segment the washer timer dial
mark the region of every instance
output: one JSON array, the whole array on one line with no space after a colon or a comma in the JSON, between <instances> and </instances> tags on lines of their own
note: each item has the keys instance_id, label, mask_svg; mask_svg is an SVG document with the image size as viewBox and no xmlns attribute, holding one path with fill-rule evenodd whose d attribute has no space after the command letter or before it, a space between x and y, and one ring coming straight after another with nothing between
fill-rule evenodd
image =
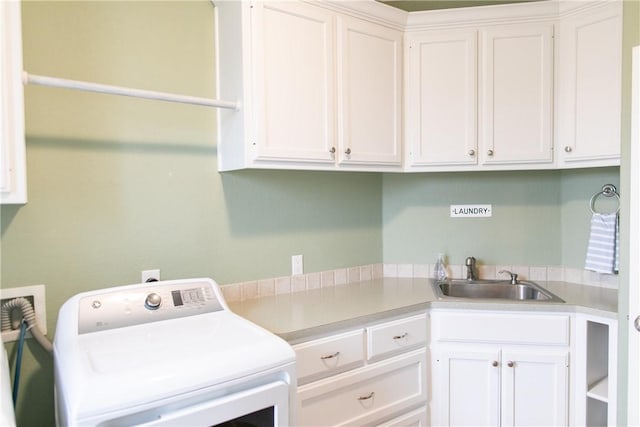
<instances>
[{"instance_id":1,"label":"washer timer dial","mask_svg":"<svg viewBox=\"0 0 640 427\"><path fill-rule=\"evenodd\" d=\"M161 296L159 294L155 293L151 293L146 296L144 305L147 309L152 310L156 310L160 307L162 300Z\"/></svg>"}]
</instances>

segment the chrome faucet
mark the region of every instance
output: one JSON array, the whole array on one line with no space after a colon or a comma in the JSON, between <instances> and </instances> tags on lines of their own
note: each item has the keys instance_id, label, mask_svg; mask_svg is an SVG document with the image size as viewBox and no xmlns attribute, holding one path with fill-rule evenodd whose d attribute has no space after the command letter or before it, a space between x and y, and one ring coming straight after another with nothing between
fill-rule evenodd
<instances>
[{"instance_id":1,"label":"chrome faucet","mask_svg":"<svg viewBox=\"0 0 640 427\"><path fill-rule=\"evenodd\" d=\"M504 274L505 273L510 275L510 283L514 285L518 283L518 274L512 272L507 270L501 270L497 273L502 274Z\"/></svg>"},{"instance_id":2,"label":"chrome faucet","mask_svg":"<svg viewBox=\"0 0 640 427\"><path fill-rule=\"evenodd\" d=\"M465 265L467 268L467 280L477 280L476 267L476 260L475 258L471 256L472 257L467 257L465 260Z\"/></svg>"}]
</instances>

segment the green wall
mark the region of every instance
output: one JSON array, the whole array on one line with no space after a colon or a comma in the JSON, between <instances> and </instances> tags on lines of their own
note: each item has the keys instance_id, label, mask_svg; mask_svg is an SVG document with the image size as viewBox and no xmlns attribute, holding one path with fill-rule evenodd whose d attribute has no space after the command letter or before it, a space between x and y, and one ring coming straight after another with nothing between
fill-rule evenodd
<instances>
[{"instance_id":1,"label":"green wall","mask_svg":"<svg viewBox=\"0 0 640 427\"><path fill-rule=\"evenodd\" d=\"M381 174L314 173L275 171L248 171L220 174L217 170L215 109L32 86L25 87L29 203L23 206L2 206L2 288L45 283L49 337L53 337L58 309L67 298L81 291L139 282L141 270L159 268L164 279L206 276L223 283L289 275L291 254L304 254L306 272L381 262L382 258ZM215 97L213 6L207 1L171 2L44 2L23 2L24 69L31 73L206 97ZM20 427L53 425L53 386L51 358L30 341L25 355L17 415ZM15 346L7 345L10 358Z\"/></svg>"},{"instance_id":2,"label":"green wall","mask_svg":"<svg viewBox=\"0 0 640 427\"><path fill-rule=\"evenodd\" d=\"M548 237L559 234L560 219L558 213L560 190L556 185L558 172L487 172L483 173L438 173L386 176L383 183L384 255L385 262L432 263L439 252L446 253L451 264L463 264L465 256L474 255L482 264L556 264L560 257L560 248L553 244L547 246ZM488 218L450 218L449 204L492 204L493 217Z\"/></svg>"},{"instance_id":3,"label":"green wall","mask_svg":"<svg viewBox=\"0 0 640 427\"><path fill-rule=\"evenodd\" d=\"M78 292L140 281L140 270L160 268L164 279L210 275L222 284L290 274L290 255L303 253L306 272L381 262L432 263L436 253L443 250L457 263L470 253L486 263L582 265L586 233L589 197L605 182L618 183L618 168L577 171L393 174L263 171L217 173L215 110L205 108L31 86L26 87L26 116L29 204L1 207L1 287L46 284L49 336L53 338L58 309L65 300ZM215 97L213 8L207 0L183 2L23 2L24 68L31 73L208 97ZM50 357L30 341L25 356L18 416L20 426L44 426L53 424L53 377ZM447 207L452 203L493 203L494 215L491 219L449 220ZM7 346L11 358L16 348Z\"/></svg>"},{"instance_id":4,"label":"green wall","mask_svg":"<svg viewBox=\"0 0 640 427\"><path fill-rule=\"evenodd\" d=\"M447 253L450 263L463 265L465 257L472 255L482 264L525 265L560 265L582 269L587 244L590 217L589 200L604 184L609 183L619 186L619 168L603 168L560 171L456 173L438 173L399 175L385 175L383 182L383 244L384 261L391 263L432 263L439 252ZM450 218L449 209L450 204L492 204L493 216L489 218ZM598 207L604 208L603 202L599 201Z\"/></svg>"}]
</instances>

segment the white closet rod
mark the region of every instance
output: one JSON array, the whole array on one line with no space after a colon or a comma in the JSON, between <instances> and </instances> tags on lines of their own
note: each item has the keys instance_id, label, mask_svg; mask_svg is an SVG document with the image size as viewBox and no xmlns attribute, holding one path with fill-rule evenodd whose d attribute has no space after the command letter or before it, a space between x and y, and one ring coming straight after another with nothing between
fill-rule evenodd
<instances>
[{"instance_id":1,"label":"white closet rod","mask_svg":"<svg viewBox=\"0 0 640 427\"><path fill-rule=\"evenodd\" d=\"M164 101L228 109L239 111L239 102L226 101L161 92L129 88L95 83L29 74L25 70L23 73L23 84L31 84L51 87L62 88L109 94L134 97L146 99Z\"/></svg>"}]
</instances>

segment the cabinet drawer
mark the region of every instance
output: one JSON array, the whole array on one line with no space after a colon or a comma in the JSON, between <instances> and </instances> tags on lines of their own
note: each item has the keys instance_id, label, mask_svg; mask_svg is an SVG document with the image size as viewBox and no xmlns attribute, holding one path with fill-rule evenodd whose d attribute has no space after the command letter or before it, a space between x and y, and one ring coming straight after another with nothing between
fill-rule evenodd
<instances>
[{"instance_id":1,"label":"cabinet drawer","mask_svg":"<svg viewBox=\"0 0 640 427\"><path fill-rule=\"evenodd\" d=\"M299 405L298 410L299 420L298 424L302 426L316 426L365 425L406 411L422 403L426 405L426 349L420 349L352 371L306 385L298 388Z\"/></svg>"},{"instance_id":2,"label":"cabinet drawer","mask_svg":"<svg viewBox=\"0 0 640 427\"><path fill-rule=\"evenodd\" d=\"M512 313L507 314L493 313L468 313L446 312L433 312L431 319L434 340L450 342L472 342L522 344L569 345L570 329L570 317L566 315L549 315L545 314L527 315Z\"/></svg>"},{"instance_id":3,"label":"cabinet drawer","mask_svg":"<svg viewBox=\"0 0 640 427\"><path fill-rule=\"evenodd\" d=\"M425 344L427 339L427 320L426 313L419 315L385 323L367 328L367 333L368 343L367 347L368 353L368 359L371 359L389 354L404 349L421 344Z\"/></svg>"},{"instance_id":4,"label":"cabinet drawer","mask_svg":"<svg viewBox=\"0 0 640 427\"><path fill-rule=\"evenodd\" d=\"M362 365L364 361L363 329L357 330L299 344L293 346L296 353L297 361L297 366L298 383L301 384L332 374Z\"/></svg>"},{"instance_id":5,"label":"cabinet drawer","mask_svg":"<svg viewBox=\"0 0 640 427\"><path fill-rule=\"evenodd\" d=\"M427 411L426 407L421 408L400 416L389 421L383 424L378 425L378 427L427 427Z\"/></svg>"}]
</instances>

